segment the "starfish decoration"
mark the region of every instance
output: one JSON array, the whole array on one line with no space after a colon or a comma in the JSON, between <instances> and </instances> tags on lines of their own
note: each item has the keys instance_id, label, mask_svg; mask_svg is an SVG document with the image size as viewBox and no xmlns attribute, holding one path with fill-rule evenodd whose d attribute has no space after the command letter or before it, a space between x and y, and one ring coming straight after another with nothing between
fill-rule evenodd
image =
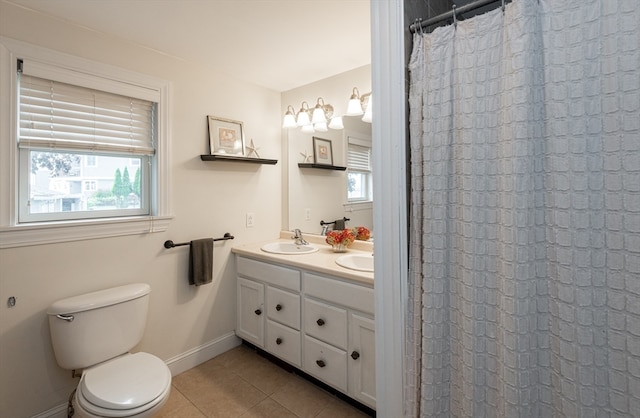
<instances>
[{"instance_id":1,"label":"starfish decoration","mask_svg":"<svg viewBox=\"0 0 640 418\"><path fill-rule=\"evenodd\" d=\"M300 155L303 156L303 163L312 162L313 158L313 155L309 155L305 150L304 154L303 152L300 152Z\"/></svg>"},{"instance_id":2,"label":"starfish decoration","mask_svg":"<svg viewBox=\"0 0 640 418\"><path fill-rule=\"evenodd\" d=\"M260 158L258 151L259 148L254 145L253 139L251 139L250 143L251 144L246 147L248 151L249 151L247 156L250 157L251 157L253 153L258 158Z\"/></svg>"}]
</instances>

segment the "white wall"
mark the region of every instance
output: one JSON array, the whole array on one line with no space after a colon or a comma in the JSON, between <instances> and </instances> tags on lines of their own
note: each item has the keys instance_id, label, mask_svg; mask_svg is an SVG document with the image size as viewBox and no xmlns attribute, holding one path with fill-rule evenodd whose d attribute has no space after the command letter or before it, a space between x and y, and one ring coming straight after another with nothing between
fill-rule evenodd
<instances>
[{"instance_id":1,"label":"white wall","mask_svg":"<svg viewBox=\"0 0 640 418\"><path fill-rule=\"evenodd\" d=\"M372 211L355 213L345 211L343 205L346 201L346 172L307 168L301 169L297 164L304 161L301 152L313 155L313 136L332 141L334 165L344 166L346 162L346 136L349 132L371 136L370 125L346 117L344 130L332 130L310 134L302 133L300 129L284 130L283 137L289 147L282 155L288 171L285 178L283 204L286 212L282 227L291 229L298 228L305 232L318 234L321 230L320 220L330 222L345 216L356 222L355 214L359 222L363 222L372 229ZM367 65L326 79L284 92L282 96L282 116L286 111L286 107L291 104L297 112L304 100L313 108L318 97L322 97L325 103L330 104L334 107L334 114L341 115L345 113L353 87L357 87L361 94L371 93L371 66ZM306 219L305 212L306 208L311 209L311 219ZM351 221L347 226L360 226Z\"/></svg>"},{"instance_id":2,"label":"white wall","mask_svg":"<svg viewBox=\"0 0 640 418\"><path fill-rule=\"evenodd\" d=\"M55 300L85 292L132 282L147 282L152 288L149 318L144 338L136 350L147 351L167 360L212 342L230 336L235 327L235 281L231 246L275 237L280 229L281 211L281 161L276 166L247 164L203 162L198 155L208 153L207 114L243 121L246 139L253 138L263 158L279 158L281 154L281 110L280 94L224 75L214 73L184 61L136 46L124 41L46 17L0 1L0 35L171 81L172 104L170 125L171 131L172 212L175 216L168 231L161 233L17 248L0 250L0 411L2 416L21 417L32 416L64 403L77 380L56 365L50 342L46 309ZM236 236L235 240L214 244L214 283L196 288L187 284L187 269L188 246L165 250L162 245L166 239L182 242L197 238L222 236L226 231ZM255 212L255 228L245 228L245 212ZM17 305L10 309L5 302L11 295L17 299ZM7 106L7 94L1 93L1 106Z\"/></svg>"}]
</instances>

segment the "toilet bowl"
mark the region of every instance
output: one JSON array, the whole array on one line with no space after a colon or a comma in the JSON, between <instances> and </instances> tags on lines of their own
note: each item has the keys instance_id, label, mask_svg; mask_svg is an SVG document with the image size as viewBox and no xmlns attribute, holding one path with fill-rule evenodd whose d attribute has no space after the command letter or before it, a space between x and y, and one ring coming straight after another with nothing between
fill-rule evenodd
<instances>
[{"instance_id":1,"label":"toilet bowl","mask_svg":"<svg viewBox=\"0 0 640 418\"><path fill-rule=\"evenodd\" d=\"M63 369L83 371L73 399L74 416L95 418L114 417L150 417L156 414L168 399L171 387L171 373L168 367L160 358L145 352L129 353L131 349L141 341L147 319L150 285L138 283L98 291L68 298L53 303L47 312L49 321L52 344L57 362Z\"/></svg>"},{"instance_id":2,"label":"toilet bowl","mask_svg":"<svg viewBox=\"0 0 640 418\"><path fill-rule=\"evenodd\" d=\"M75 416L91 418L98 417L151 417L165 404L170 394L171 384L171 374L164 362L158 358L147 353L140 352L133 354L128 354L87 369L83 373L74 398L74 404Z\"/></svg>"}]
</instances>

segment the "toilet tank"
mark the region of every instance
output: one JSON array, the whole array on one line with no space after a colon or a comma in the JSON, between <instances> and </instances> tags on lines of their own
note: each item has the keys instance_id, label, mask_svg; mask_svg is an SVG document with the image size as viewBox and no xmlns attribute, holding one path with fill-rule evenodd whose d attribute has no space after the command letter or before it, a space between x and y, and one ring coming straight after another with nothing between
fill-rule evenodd
<instances>
[{"instance_id":1,"label":"toilet tank","mask_svg":"<svg viewBox=\"0 0 640 418\"><path fill-rule=\"evenodd\" d=\"M53 303L47 311L49 321L51 338L56 360L61 367L69 370L86 368L128 352L132 348L141 340L146 323L150 288L148 284L138 283L111 288L68 298Z\"/></svg>"}]
</instances>

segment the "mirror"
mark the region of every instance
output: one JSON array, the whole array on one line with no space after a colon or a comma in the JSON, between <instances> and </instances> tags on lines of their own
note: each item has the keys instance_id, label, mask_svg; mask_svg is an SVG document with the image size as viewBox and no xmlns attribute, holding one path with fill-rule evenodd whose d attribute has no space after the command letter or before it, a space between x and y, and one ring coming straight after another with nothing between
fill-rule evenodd
<instances>
[{"instance_id":1,"label":"mirror","mask_svg":"<svg viewBox=\"0 0 640 418\"><path fill-rule=\"evenodd\" d=\"M330 140L333 154L333 165L346 167L347 146L349 137L371 142L371 124L362 122L362 116L343 116L344 130L329 129L327 132L303 133L300 128L282 129L283 193L283 211L282 226L286 231L298 228L305 233L320 234L322 230L320 220L330 222L345 217L351 219L346 223L347 227L365 226L373 232L372 202L347 205L347 171L332 170L313 168L301 168L297 165L305 160L304 155L310 156L313 163L313 137ZM312 108L320 96L324 102L333 106L335 115L344 115L354 87L357 87L361 95L371 92L371 66L367 65L298 88L283 92L281 104L283 117L290 104L297 112L305 100Z\"/></svg>"}]
</instances>

